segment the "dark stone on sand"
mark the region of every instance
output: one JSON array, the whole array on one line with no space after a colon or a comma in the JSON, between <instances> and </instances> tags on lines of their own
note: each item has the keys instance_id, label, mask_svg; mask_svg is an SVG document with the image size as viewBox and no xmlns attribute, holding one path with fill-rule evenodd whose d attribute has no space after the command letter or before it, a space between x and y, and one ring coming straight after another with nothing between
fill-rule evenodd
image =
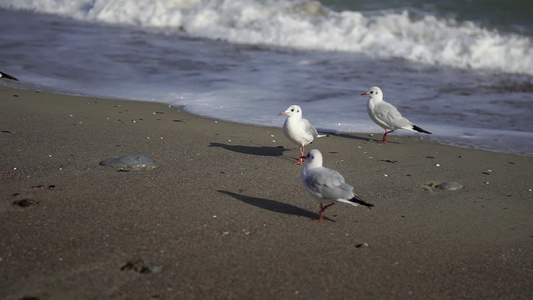
<instances>
[{"instance_id":1,"label":"dark stone on sand","mask_svg":"<svg viewBox=\"0 0 533 300\"><path fill-rule=\"evenodd\" d=\"M156 263L151 262L149 263L145 263L144 260L140 259L135 259L127 262L125 265L120 268L120 270L132 270L138 273L143 274L147 274L160 272L162 268L162 266Z\"/></svg>"}]
</instances>

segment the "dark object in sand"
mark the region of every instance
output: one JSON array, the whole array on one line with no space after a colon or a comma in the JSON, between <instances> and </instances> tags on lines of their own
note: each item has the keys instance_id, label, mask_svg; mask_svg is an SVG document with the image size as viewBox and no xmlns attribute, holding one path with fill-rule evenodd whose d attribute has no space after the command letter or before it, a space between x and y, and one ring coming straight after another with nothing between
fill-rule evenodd
<instances>
[{"instance_id":1,"label":"dark object in sand","mask_svg":"<svg viewBox=\"0 0 533 300\"><path fill-rule=\"evenodd\" d=\"M27 207L32 206L38 204L38 201L37 201L30 199L20 199L22 200L17 200L13 202L13 204L22 207Z\"/></svg>"},{"instance_id":2,"label":"dark object in sand","mask_svg":"<svg viewBox=\"0 0 533 300\"><path fill-rule=\"evenodd\" d=\"M355 246L356 248L360 248L369 247L369 244L365 242L366 243L361 243Z\"/></svg>"},{"instance_id":3,"label":"dark object in sand","mask_svg":"<svg viewBox=\"0 0 533 300\"><path fill-rule=\"evenodd\" d=\"M32 296L23 296L23 297L18 300L40 300L40 298Z\"/></svg>"},{"instance_id":4,"label":"dark object in sand","mask_svg":"<svg viewBox=\"0 0 533 300\"><path fill-rule=\"evenodd\" d=\"M150 263L146 264L143 260L139 258L140 259L135 259L128 262L123 266L119 269L123 271L126 270L132 270L138 273L143 274L156 273L160 271L161 271L162 266L156 263Z\"/></svg>"}]
</instances>

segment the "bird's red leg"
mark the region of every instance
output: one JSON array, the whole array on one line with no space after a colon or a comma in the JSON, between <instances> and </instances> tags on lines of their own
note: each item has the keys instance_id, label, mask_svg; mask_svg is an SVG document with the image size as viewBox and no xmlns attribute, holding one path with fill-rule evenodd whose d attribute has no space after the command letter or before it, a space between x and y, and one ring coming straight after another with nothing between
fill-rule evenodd
<instances>
[{"instance_id":1,"label":"bird's red leg","mask_svg":"<svg viewBox=\"0 0 533 300\"><path fill-rule=\"evenodd\" d=\"M335 204L336 203L327 204L329 205L323 206L322 202L321 204L320 202L320 209L321 207L320 213L320 217L317 219L312 219L312 221L316 221L319 222L323 220L323 214L326 208L327 208Z\"/></svg>"},{"instance_id":2,"label":"bird's red leg","mask_svg":"<svg viewBox=\"0 0 533 300\"><path fill-rule=\"evenodd\" d=\"M324 210L329 207L335 204L336 203L332 203L330 204L329 204L323 207Z\"/></svg>"},{"instance_id":3,"label":"bird's red leg","mask_svg":"<svg viewBox=\"0 0 533 300\"><path fill-rule=\"evenodd\" d=\"M388 132L389 131L385 130L385 133L381 142L377 143L379 144L383 144L387 143L386 139L387 137Z\"/></svg>"},{"instance_id":4,"label":"bird's red leg","mask_svg":"<svg viewBox=\"0 0 533 300\"><path fill-rule=\"evenodd\" d=\"M387 143L387 135L395 130L387 131L385 128L385 133L383 137L383 139L380 143L379 141L379 144L383 144Z\"/></svg>"},{"instance_id":5,"label":"bird's red leg","mask_svg":"<svg viewBox=\"0 0 533 300\"><path fill-rule=\"evenodd\" d=\"M300 165L304 164L302 163L305 162L306 158L304 150L304 146L300 146L301 157L297 160L298 161L293 164Z\"/></svg>"}]
</instances>

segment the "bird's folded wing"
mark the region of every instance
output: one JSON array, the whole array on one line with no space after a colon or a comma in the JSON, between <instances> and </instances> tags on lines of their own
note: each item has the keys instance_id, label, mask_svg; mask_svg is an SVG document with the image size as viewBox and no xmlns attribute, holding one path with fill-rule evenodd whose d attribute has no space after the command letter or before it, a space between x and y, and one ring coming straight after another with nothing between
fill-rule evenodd
<instances>
[{"instance_id":1,"label":"bird's folded wing","mask_svg":"<svg viewBox=\"0 0 533 300\"><path fill-rule=\"evenodd\" d=\"M329 169L323 168L320 172L312 173L312 176L307 177L306 183L307 187L314 192L321 194L323 198L328 199L340 199L338 198L348 199L352 197L352 193L353 187L345 183L344 179L342 175L336 171Z\"/></svg>"},{"instance_id":2,"label":"bird's folded wing","mask_svg":"<svg viewBox=\"0 0 533 300\"><path fill-rule=\"evenodd\" d=\"M378 108L374 111L377 118L383 120L386 124L391 125L395 127L402 128L411 125L410 121L402 116L400 112L392 105L388 103L381 103Z\"/></svg>"},{"instance_id":3,"label":"bird's folded wing","mask_svg":"<svg viewBox=\"0 0 533 300\"><path fill-rule=\"evenodd\" d=\"M303 125L304 123L305 132L310 135L314 137L312 138L316 138L318 136L318 132L317 131L311 124L307 119L302 119Z\"/></svg>"}]
</instances>

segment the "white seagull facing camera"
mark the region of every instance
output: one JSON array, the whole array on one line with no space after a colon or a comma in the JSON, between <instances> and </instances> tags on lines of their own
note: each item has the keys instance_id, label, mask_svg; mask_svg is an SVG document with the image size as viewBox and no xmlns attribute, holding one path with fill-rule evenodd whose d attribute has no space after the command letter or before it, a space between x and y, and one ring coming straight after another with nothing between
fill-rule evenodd
<instances>
[{"instance_id":1,"label":"white seagull facing camera","mask_svg":"<svg viewBox=\"0 0 533 300\"><path fill-rule=\"evenodd\" d=\"M300 165L305 161L305 152L304 147L309 144L317 137L319 137L317 130L315 129L307 119L302 118L302 109L297 105L292 105L285 111L280 113L280 115L286 115L288 116L284 123L283 127L283 131L286 137L291 141L299 146L301 155L295 164Z\"/></svg>"},{"instance_id":2,"label":"white seagull facing camera","mask_svg":"<svg viewBox=\"0 0 533 300\"><path fill-rule=\"evenodd\" d=\"M305 188L313 197L317 198L320 203L320 217L317 219L313 219L313 221L322 221L325 209L338 202L349 204L355 206L362 205L370 208L375 206L364 201L355 194L354 195L353 187L346 183L344 178L338 171L324 167L323 166L323 158L321 152L316 149L311 149L307 155L307 161L302 170L302 181Z\"/></svg>"},{"instance_id":3,"label":"white seagull facing camera","mask_svg":"<svg viewBox=\"0 0 533 300\"><path fill-rule=\"evenodd\" d=\"M374 86L367 92L360 94L362 95L366 95L370 97L367 108L368 113L371 119L386 131L380 144L383 144L387 142L387 135L392 132L398 129L403 129L415 132L420 132L430 134L431 133L415 125L407 119L402 116L395 106L383 100L383 93L379 87Z\"/></svg>"}]
</instances>

